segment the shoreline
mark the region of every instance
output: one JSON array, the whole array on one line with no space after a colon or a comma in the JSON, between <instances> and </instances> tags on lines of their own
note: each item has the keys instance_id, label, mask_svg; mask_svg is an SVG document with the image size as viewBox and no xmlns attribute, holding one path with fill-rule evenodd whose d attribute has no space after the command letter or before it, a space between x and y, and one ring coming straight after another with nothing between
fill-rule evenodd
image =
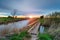
<instances>
[{"instance_id":1,"label":"shoreline","mask_svg":"<svg viewBox=\"0 0 60 40\"><path fill-rule=\"evenodd\" d=\"M27 20L23 18L18 18L9 20L7 18L7 21L0 21L0 25L12 23L24 20Z\"/></svg>"}]
</instances>

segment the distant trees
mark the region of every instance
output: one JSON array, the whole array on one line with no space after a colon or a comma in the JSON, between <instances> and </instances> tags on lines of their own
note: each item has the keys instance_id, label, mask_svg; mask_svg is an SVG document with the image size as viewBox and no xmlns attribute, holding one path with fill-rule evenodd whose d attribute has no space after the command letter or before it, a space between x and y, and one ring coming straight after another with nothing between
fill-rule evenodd
<instances>
[{"instance_id":1,"label":"distant trees","mask_svg":"<svg viewBox=\"0 0 60 40\"><path fill-rule=\"evenodd\" d=\"M60 12L55 12L49 15L52 16L58 16L59 15L60 17Z\"/></svg>"},{"instance_id":2,"label":"distant trees","mask_svg":"<svg viewBox=\"0 0 60 40\"><path fill-rule=\"evenodd\" d=\"M10 16L8 16L8 18L13 18Z\"/></svg>"},{"instance_id":3,"label":"distant trees","mask_svg":"<svg viewBox=\"0 0 60 40\"><path fill-rule=\"evenodd\" d=\"M46 20L47 22L46 23L54 24L55 23L60 23L60 12L52 12L52 14L47 15L50 17Z\"/></svg>"},{"instance_id":4,"label":"distant trees","mask_svg":"<svg viewBox=\"0 0 60 40\"><path fill-rule=\"evenodd\" d=\"M56 13L52 13L52 15L50 17L52 16L53 18L54 16L53 21L55 21L55 23L59 23L60 21L60 12L54 12Z\"/></svg>"}]
</instances>

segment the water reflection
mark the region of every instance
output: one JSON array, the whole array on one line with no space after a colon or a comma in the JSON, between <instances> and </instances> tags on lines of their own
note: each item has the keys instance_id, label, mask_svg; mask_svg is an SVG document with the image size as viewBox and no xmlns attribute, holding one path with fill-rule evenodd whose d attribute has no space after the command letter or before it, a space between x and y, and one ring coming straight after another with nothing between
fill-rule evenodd
<instances>
[{"instance_id":1,"label":"water reflection","mask_svg":"<svg viewBox=\"0 0 60 40\"><path fill-rule=\"evenodd\" d=\"M40 26L40 33L44 33L44 26Z\"/></svg>"},{"instance_id":2,"label":"water reflection","mask_svg":"<svg viewBox=\"0 0 60 40\"><path fill-rule=\"evenodd\" d=\"M28 25L29 20L25 20L23 21L22 21L11 23L3 25L0 25L0 32L2 32L4 30L8 30L9 32L13 30L15 28L19 29L25 27L27 25Z\"/></svg>"}]
</instances>

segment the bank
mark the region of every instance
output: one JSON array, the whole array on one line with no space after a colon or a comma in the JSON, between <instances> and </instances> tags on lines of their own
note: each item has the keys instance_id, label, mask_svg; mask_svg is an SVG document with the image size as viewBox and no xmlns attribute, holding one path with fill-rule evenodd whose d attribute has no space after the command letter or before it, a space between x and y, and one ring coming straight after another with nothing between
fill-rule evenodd
<instances>
[{"instance_id":1,"label":"bank","mask_svg":"<svg viewBox=\"0 0 60 40\"><path fill-rule=\"evenodd\" d=\"M0 26L2 24L6 24L14 22L22 21L23 20L27 20L24 18L17 18L5 17L0 17Z\"/></svg>"}]
</instances>

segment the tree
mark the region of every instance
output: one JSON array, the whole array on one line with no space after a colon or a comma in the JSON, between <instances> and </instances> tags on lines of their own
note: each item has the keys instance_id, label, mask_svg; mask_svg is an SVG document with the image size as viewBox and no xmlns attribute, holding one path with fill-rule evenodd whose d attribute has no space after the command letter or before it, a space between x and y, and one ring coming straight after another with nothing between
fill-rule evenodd
<instances>
[{"instance_id":1,"label":"tree","mask_svg":"<svg viewBox=\"0 0 60 40\"><path fill-rule=\"evenodd\" d=\"M44 22L44 16L43 15L39 17L41 18L39 19L41 26Z\"/></svg>"},{"instance_id":2,"label":"tree","mask_svg":"<svg viewBox=\"0 0 60 40\"><path fill-rule=\"evenodd\" d=\"M45 18L43 17L45 16L40 16L41 19Z\"/></svg>"},{"instance_id":3,"label":"tree","mask_svg":"<svg viewBox=\"0 0 60 40\"><path fill-rule=\"evenodd\" d=\"M17 11L18 10L14 9L11 14L14 19L15 14L16 16Z\"/></svg>"},{"instance_id":4,"label":"tree","mask_svg":"<svg viewBox=\"0 0 60 40\"><path fill-rule=\"evenodd\" d=\"M8 16L8 18L13 18L10 16Z\"/></svg>"}]
</instances>

